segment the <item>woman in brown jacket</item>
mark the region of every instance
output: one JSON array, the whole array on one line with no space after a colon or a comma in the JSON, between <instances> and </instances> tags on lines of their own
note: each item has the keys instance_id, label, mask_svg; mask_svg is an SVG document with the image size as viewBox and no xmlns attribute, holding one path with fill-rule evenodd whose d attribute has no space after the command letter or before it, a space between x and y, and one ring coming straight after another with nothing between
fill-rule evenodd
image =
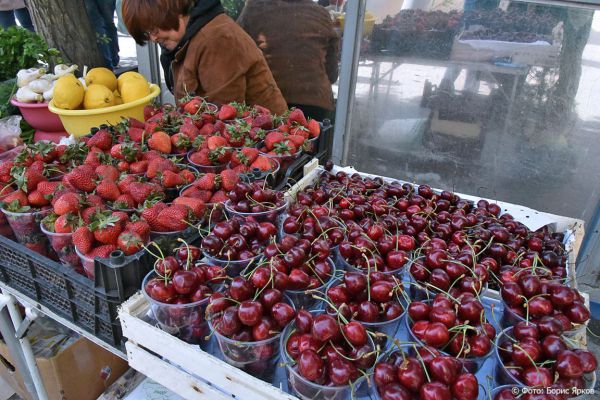
<instances>
[{"instance_id":1,"label":"woman in brown jacket","mask_svg":"<svg viewBox=\"0 0 600 400\"><path fill-rule=\"evenodd\" d=\"M250 105L262 105L276 114L283 114L287 109L287 105L261 52L251 38L230 18L226 16L219 0L124 0L122 9L124 22L129 32L139 45L143 45L149 40L157 43L162 47L161 60L167 85L178 101L187 93L193 93L219 103L227 103L232 101L243 102Z\"/></svg>"},{"instance_id":2,"label":"woman in brown jacket","mask_svg":"<svg viewBox=\"0 0 600 400\"><path fill-rule=\"evenodd\" d=\"M263 52L279 88L290 107L294 106L303 110L304 114L320 121L334 108L332 86L338 76L338 62L339 38L333 27L329 14L324 8L311 0L248 0L237 23L252 37Z\"/></svg>"}]
</instances>

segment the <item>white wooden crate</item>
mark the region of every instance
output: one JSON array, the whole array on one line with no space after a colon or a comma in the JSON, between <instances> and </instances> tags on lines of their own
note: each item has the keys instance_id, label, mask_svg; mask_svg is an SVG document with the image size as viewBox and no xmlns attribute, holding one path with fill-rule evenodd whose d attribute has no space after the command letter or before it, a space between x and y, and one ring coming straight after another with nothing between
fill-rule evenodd
<instances>
[{"instance_id":1,"label":"white wooden crate","mask_svg":"<svg viewBox=\"0 0 600 400\"><path fill-rule=\"evenodd\" d=\"M192 400L231 400L233 395L239 400L297 400L297 398L268 383L254 377L201 350L199 346L189 344L143 320L149 309L149 305L140 291L122 305L119 314L124 336L128 339L126 346L127 355L130 366L163 385L184 398Z\"/></svg>"}]
</instances>

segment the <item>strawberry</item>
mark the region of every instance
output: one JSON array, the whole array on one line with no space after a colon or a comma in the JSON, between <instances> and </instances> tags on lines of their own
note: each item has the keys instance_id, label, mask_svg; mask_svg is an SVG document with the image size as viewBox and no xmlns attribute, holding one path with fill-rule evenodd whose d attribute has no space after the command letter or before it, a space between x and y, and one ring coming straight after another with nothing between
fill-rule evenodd
<instances>
[{"instance_id":1,"label":"strawberry","mask_svg":"<svg viewBox=\"0 0 600 400\"><path fill-rule=\"evenodd\" d=\"M34 190L28 194L27 198L30 205L30 206L35 207L42 207L46 205L50 204L50 201L44 197L44 196L40 191L36 190Z\"/></svg>"},{"instance_id":2,"label":"strawberry","mask_svg":"<svg viewBox=\"0 0 600 400\"><path fill-rule=\"evenodd\" d=\"M130 184L134 182L137 182L137 178L133 175L126 175L119 181L117 185L121 193L129 193L130 191Z\"/></svg>"},{"instance_id":3,"label":"strawberry","mask_svg":"<svg viewBox=\"0 0 600 400\"><path fill-rule=\"evenodd\" d=\"M81 219L87 224L91 224L92 222L93 217L97 212L101 211L101 208L94 206L90 206L90 207L83 209L80 214L81 215Z\"/></svg>"},{"instance_id":4,"label":"strawberry","mask_svg":"<svg viewBox=\"0 0 600 400\"><path fill-rule=\"evenodd\" d=\"M92 193L93 194L87 194L85 198L85 202L86 202L88 206L97 206L103 209L105 208L104 201L101 197L97 195Z\"/></svg>"},{"instance_id":5,"label":"strawberry","mask_svg":"<svg viewBox=\"0 0 600 400\"><path fill-rule=\"evenodd\" d=\"M12 180L11 171L14 165L14 162L10 161L6 162L0 163L0 182L3 183L8 183Z\"/></svg>"},{"instance_id":6,"label":"strawberry","mask_svg":"<svg viewBox=\"0 0 600 400\"><path fill-rule=\"evenodd\" d=\"M117 246L113 244L109 244L107 245L102 245L93 249L92 251L85 255L91 258L108 258L113 251L117 250Z\"/></svg>"},{"instance_id":7,"label":"strawberry","mask_svg":"<svg viewBox=\"0 0 600 400\"><path fill-rule=\"evenodd\" d=\"M58 188L61 184L60 182L56 182L45 181L38 183L37 190L45 196L52 196L58 189Z\"/></svg>"},{"instance_id":8,"label":"strawberry","mask_svg":"<svg viewBox=\"0 0 600 400\"><path fill-rule=\"evenodd\" d=\"M116 182L118 180L119 176L119 171L114 166L110 165L101 165L97 167L96 167L95 171L99 178L101 178L109 180Z\"/></svg>"},{"instance_id":9,"label":"strawberry","mask_svg":"<svg viewBox=\"0 0 600 400\"><path fill-rule=\"evenodd\" d=\"M157 177L159 173L163 173L168 170L174 172L178 172L178 167L170 160L160 157L149 161L148 166L146 173L147 177L151 179Z\"/></svg>"},{"instance_id":10,"label":"strawberry","mask_svg":"<svg viewBox=\"0 0 600 400\"><path fill-rule=\"evenodd\" d=\"M160 212L168 207L165 203L159 202L151 206L143 209L140 215L149 225L152 231L161 231L162 228L158 222L158 216Z\"/></svg>"},{"instance_id":11,"label":"strawberry","mask_svg":"<svg viewBox=\"0 0 600 400\"><path fill-rule=\"evenodd\" d=\"M192 182L196 179L196 175L192 171L188 169L184 169L179 172L179 175L183 180L185 184L188 184Z\"/></svg>"},{"instance_id":12,"label":"strawberry","mask_svg":"<svg viewBox=\"0 0 600 400\"><path fill-rule=\"evenodd\" d=\"M193 184L197 189L212 191L216 188L216 174L212 173L207 173L203 175Z\"/></svg>"},{"instance_id":13,"label":"strawberry","mask_svg":"<svg viewBox=\"0 0 600 400\"><path fill-rule=\"evenodd\" d=\"M92 147L88 153L84 161L84 164L89 165L96 167L102 163L107 157L107 156L103 151L96 147Z\"/></svg>"},{"instance_id":14,"label":"strawberry","mask_svg":"<svg viewBox=\"0 0 600 400\"><path fill-rule=\"evenodd\" d=\"M260 128L265 130L269 130L273 129L273 120L271 115L269 114L258 114L253 120L251 126L254 128Z\"/></svg>"},{"instance_id":15,"label":"strawberry","mask_svg":"<svg viewBox=\"0 0 600 400\"><path fill-rule=\"evenodd\" d=\"M283 141L275 144L275 145L272 152L278 155L291 155L296 153L296 148L292 142L288 140Z\"/></svg>"},{"instance_id":16,"label":"strawberry","mask_svg":"<svg viewBox=\"0 0 600 400\"><path fill-rule=\"evenodd\" d=\"M205 205L204 201L198 198L184 197L178 197L173 200L173 204L178 205L183 205L189 207L192 211L196 218L201 218L204 214L205 209Z\"/></svg>"},{"instance_id":17,"label":"strawberry","mask_svg":"<svg viewBox=\"0 0 600 400\"><path fill-rule=\"evenodd\" d=\"M273 168L273 164L269 158L264 156L259 156L250 166L250 168L257 168L261 170L262 171L271 171Z\"/></svg>"},{"instance_id":18,"label":"strawberry","mask_svg":"<svg viewBox=\"0 0 600 400\"><path fill-rule=\"evenodd\" d=\"M191 114L195 114L199 112L203 105L203 99L197 96L196 97L192 97L189 101L185 102L182 106L183 111L186 113Z\"/></svg>"},{"instance_id":19,"label":"strawberry","mask_svg":"<svg viewBox=\"0 0 600 400\"><path fill-rule=\"evenodd\" d=\"M217 118L222 121L235 119L237 115L237 109L233 106L229 104L225 104L223 105L222 105L217 115Z\"/></svg>"},{"instance_id":20,"label":"strawberry","mask_svg":"<svg viewBox=\"0 0 600 400\"><path fill-rule=\"evenodd\" d=\"M228 196L227 195L223 190L219 190L213 194L209 202L210 203L220 203L224 202L228 200Z\"/></svg>"},{"instance_id":21,"label":"strawberry","mask_svg":"<svg viewBox=\"0 0 600 400\"><path fill-rule=\"evenodd\" d=\"M183 123L179 128L180 135L181 134L188 138L190 142L194 141L199 135L199 129L197 125L196 125L192 122L188 123ZM200 121L201 124L201 120L197 120Z\"/></svg>"},{"instance_id":22,"label":"strawberry","mask_svg":"<svg viewBox=\"0 0 600 400\"><path fill-rule=\"evenodd\" d=\"M125 255L132 255L140 251L143 247L144 241L142 237L136 233L132 232L122 232L119 236L117 240L117 245L120 250L122 250Z\"/></svg>"},{"instance_id":23,"label":"strawberry","mask_svg":"<svg viewBox=\"0 0 600 400\"><path fill-rule=\"evenodd\" d=\"M259 155L259 151L255 148L245 147L237 151L232 154L231 161L233 165L239 165L241 164L246 165L250 165Z\"/></svg>"},{"instance_id":24,"label":"strawberry","mask_svg":"<svg viewBox=\"0 0 600 400\"><path fill-rule=\"evenodd\" d=\"M142 220L137 220L139 221L128 222L125 226L124 232L130 232L134 233L138 235L145 241L149 240L150 230L150 225L146 221Z\"/></svg>"},{"instance_id":25,"label":"strawberry","mask_svg":"<svg viewBox=\"0 0 600 400\"><path fill-rule=\"evenodd\" d=\"M95 190L96 185L95 180L97 180L97 176L95 172L95 168L90 165L81 165L72 170L69 174L66 175L66 178L71 185L76 188L85 192L89 193Z\"/></svg>"},{"instance_id":26,"label":"strawberry","mask_svg":"<svg viewBox=\"0 0 600 400\"><path fill-rule=\"evenodd\" d=\"M285 139L284 134L278 131L272 131L274 132L269 132L266 136L264 142L266 147L268 151L270 151L274 149L276 143L282 142Z\"/></svg>"},{"instance_id":27,"label":"strawberry","mask_svg":"<svg viewBox=\"0 0 600 400\"><path fill-rule=\"evenodd\" d=\"M134 182L130 184L129 193L134 200L136 204L140 204L144 202L151 194L155 192L155 188L151 185L147 183L138 182Z\"/></svg>"},{"instance_id":28,"label":"strawberry","mask_svg":"<svg viewBox=\"0 0 600 400\"><path fill-rule=\"evenodd\" d=\"M213 123L208 122L201 127L198 133L199 136L202 136L207 137L211 135L216 131L215 127Z\"/></svg>"},{"instance_id":29,"label":"strawberry","mask_svg":"<svg viewBox=\"0 0 600 400\"><path fill-rule=\"evenodd\" d=\"M159 108L152 104L150 104L145 106L143 112L145 121L149 119L155 115L160 112L160 108Z\"/></svg>"},{"instance_id":30,"label":"strawberry","mask_svg":"<svg viewBox=\"0 0 600 400\"><path fill-rule=\"evenodd\" d=\"M189 137L182 133L178 133L170 137L171 138L172 148L182 151L185 150L191 146L190 138Z\"/></svg>"},{"instance_id":31,"label":"strawberry","mask_svg":"<svg viewBox=\"0 0 600 400\"><path fill-rule=\"evenodd\" d=\"M138 127L130 127L127 132L128 136L129 136L130 140L136 143L141 143L144 137L145 132L144 131L143 126L142 128Z\"/></svg>"},{"instance_id":32,"label":"strawberry","mask_svg":"<svg viewBox=\"0 0 600 400\"><path fill-rule=\"evenodd\" d=\"M121 172L128 172L130 167L130 165L128 162L124 161L120 161L117 165L117 169Z\"/></svg>"},{"instance_id":33,"label":"strawberry","mask_svg":"<svg viewBox=\"0 0 600 400\"><path fill-rule=\"evenodd\" d=\"M38 172L39 174L43 174L44 172L45 166L44 162L40 160L36 160L36 161L29 165L29 169Z\"/></svg>"},{"instance_id":34,"label":"strawberry","mask_svg":"<svg viewBox=\"0 0 600 400\"><path fill-rule=\"evenodd\" d=\"M118 218L120 224L122 229L123 229L126 224L129 220L129 216L126 212L120 211L113 211L112 213L112 217Z\"/></svg>"},{"instance_id":35,"label":"strawberry","mask_svg":"<svg viewBox=\"0 0 600 400\"><path fill-rule=\"evenodd\" d=\"M216 165L228 163L230 161L232 152L231 150L225 147L221 147L217 149L210 151L208 156L210 161L212 165Z\"/></svg>"},{"instance_id":36,"label":"strawberry","mask_svg":"<svg viewBox=\"0 0 600 400\"><path fill-rule=\"evenodd\" d=\"M298 135L291 135L286 138L286 139L291 141L296 148L300 148L305 142L305 137Z\"/></svg>"},{"instance_id":37,"label":"strawberry","mask_svg":"<svg viewBox=\"0 0 600 400\"><path fill-rule=\"evenodd\" d=\"M308 128L310 135L311 138L315 138L319 136L321 132L321 127L318 121L314 120L315 119L310 119L308 122Z\"/></svg>"},{"instance_id":38,"label":"strawberry","mask_svg":"<svg viewBox=\"0 0 600 400\"><path fill-rule=\"evenodd\" d=\"M300 125L303 126L307 126L307 121L305 116L302 110L297 108L293 108L295 109L292 109L288 117L288 122L290 125L295 123Z\"/></svg>"},{"instance_id":39,"label":"strawberry","mask_svg":"<svg viewBox=\"0 0 600 400\"><path fill-rule=\"evenodd\" d=\"M250 171L250 167L246 165L241 164L234 167L233 168L234 171L239 174L243 174L248 172Z\"/></svg>"},{"instance_id":40,"label":"strawberry","mask_svg":"<svg viewBox=\"0 0 600 400\"><path fill-rule=\"evenodd\" d=\"M141 154L141 150L138 144L134 143L120 143L114 145L110 150L110 154L113 158L126 161L131 163L137 161Z\"/></svg>"},{"instance_id":41,"label":"strawberry","mask_svg":"<svg viewBox=\"0 0 600 400\"><path fill-rule=\"evenodd\" d=\"M47 180L42 173L44 169L40 172L38 168L34 167L35 162L32 166L28 167L13 168L12 172L12 176L15 180L16 186L26 192L29 193L35 190L40 182L47 181Z\"/></svg>"},{"instance_id":42,"label":"strawberry","mask_svg":"<svg viewBox=\"0 0 600 400\"><path fill-rule=\"evenodd\" d=\"M73 232L73 227L76 226L77 219L78 218L71 214L67 214L58 216L54 224L54 229L55 233L69 233Z\"/></svg>"},{"instance_id":43,"label":"strawberry","mask_svg":"<svg viewBox=\"0 0 600 400\"><path fill-rule=\"evenodd\" d=\"M211 191L203 190L198 190L200 189L193 187L191 187L187 189L182 193L183 198L184 197L196 198L200 199L206 203L210 200L212 196L212 192Z\"/></svg>"},{"instance_id":44,"label":"strawberry","mask_svg":"<svg viewBox=\"0 0 600 400\"><path fill-rule=\"evenodd\" d=\"M209 150L215 150L221 147L225 147L229 146L229 144L225 138L221 136L215 136L217 135L213 136L212 136L207 139L207 145Z\"/></svg>"},{"instance_id":45,"label":"strawberry","mask_svg":"<svg viewBox=\"0 0 600 400\"><path fill-rule=\"evenodd\" d=\"M148 168L148 161L144 160L141 161L135 162L130 164L129 167L129 172L132 174L145 174Z\"/></svg>"},{"instance_id":46,"label":"strawberry","mask_svg":"<svg viewBox=\"0 0 600 400\"><path fill-rule=\"evenodd\" d=\"M113 208L118 209L131 209L135 207L135 202L131 195L127 194L121 194L113 203Z\"/></svg>"},{"instance_id":47,"label":"strawberry","mask_svg":"<svg viewBox=\"0 0 600 400\"><path fill-rule=\"evenodd\" d=\"M129 117L128 120L128 125L131 129L131 127L135 128L139 128L143 129L144 127L144 122L141 121L133 117Z\"/></svg>"},{"instance_id":48,"label":"strawberry","mask_svg":"<svg viewBox=\"0 0 600 400\"><path fill-rule=\"evenodd\" d=\"M92 248L94 241L94 235L87 226L82 226L78 228L73 232L72 240L75 246L81 253L85 254L89 253Z\"/></svg>"},{"instance_id":49,"label":"strawberry","mask_svg":"<svg viewBox=\"0 0 600 400\"><path fill-rule=\"evenodd\" d=\"M163 172L162 179L162 183L164 187L169 188L173 188L181 185L185 183L184 179L178 174L174 172L168 170Z\"/></svg>"},{"instance_id":50,"label":"strawberry","mask_svg":"<svg viewBox=\"0 0 600 400\"><path fill-rule=\"evenodd\" d=\"M190 160L192 164L202 166L212 165L212 163L209 157L209 155L210 151L206 148L204 149L199 150L201 151L195 152L190 154L189 159Z\"/></svg>"},{"instance_id":51,"label":"strawberry","mask_svg":"<svg viewBox=\"0 0 600 400\"><path fill-rule=\"evenodd\" d=\"M102 199L110 201L115 201L121 194L117 185L115 182L107 179L103 179L99 184L96 189L96 194L100 196Z\"/></svg>"},{"instance_id":52,"label":"strawberry","mask_svg":"<svg viewBox=\"0 0 600 400\"><path fill-rule=\"evenodd\" d=\"M172 232L184 230L188 227L187 221L189 218L189 207L182 205L172 205L167 208L163 209L157 216L157 223L162 226L165 232Z\"/></svg>"},{"instance_id":53,"label":"strawberry","mask_svg":"<svg viewBox=\"0 0 600 400\"><path fill-rule=\"evenodd\" d=\"M234 171L230 169L226 169L220 173L221 181L221 186L223 190L228 191L233 190L237 182L238 183L239 182L239 178L238 174Z\"/></svg>"},{"instance_id":54,"label":"strawberry","mask_svg":"<svg viewBox=\"0 0 600 400\"><path fill-rule=\"evenodd\" d=\"M96 240L103 244L112 244L116 245L118 237L122 230L121 221L119 217L108 213L101 212L95 214L94 219L90 227Z\"/></svg>"},{"instance_id":55,"label":"strawberry","mask_svg":"<svg viewBox=\"0 0 600 400\"><path fill-rule=\"evenodd\" d=\"M168 134L162 131L158 131L153 133L147 143L150 149L153 149L165 154L170 154L172 149L171 139Z\"/></svg>"},{"instance_id":56,"label":"strawberry","mask_svg":"<svg viewBox=\"0 0 600 400\"><path fill-rule=\"evenodd\" d=\"M53 207L55 213L60 216L69 213L77 213L80 209L81 198L77 193L67 192L59 197L54 204Z\"/></svg>"},{"instance_id":57,"label":"strawberry","mask_svg":"<svg viewBox=\"0 0 600 400\"><path fill-rule=\"evenodd\" d=\"M111 149L113 139L111 134L105 129L100 129L89 139L87 143L88 147L96 147L104 151L107 151Z\"/></svg>"}]
</instances>

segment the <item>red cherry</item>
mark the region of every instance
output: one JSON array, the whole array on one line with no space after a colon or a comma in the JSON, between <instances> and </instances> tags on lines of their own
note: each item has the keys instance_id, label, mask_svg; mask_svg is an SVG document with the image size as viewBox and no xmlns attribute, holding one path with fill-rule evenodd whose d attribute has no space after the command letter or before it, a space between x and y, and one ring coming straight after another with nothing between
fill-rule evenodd
<instances>
[{"instance_id":1,"label":"red cherry","mask_svg":"<svg viewBox=\"0 0 600 400\"><path fill-rule=\"evenodd\" d=\"M589 373L594 372L597 368L598 364L596 356L588 350L577 349L573 351L579 358L581 362L584 373Z\"/></svg>"},{"instance_id":2,"label":"red cherry","mask_svg":"<svg viewBox=\"0 0 600 400\"><path fill-rule=\"evenodd\" d=\"M454 326L456 322L456 315L452 309L442 308L433 308L429 316L429 320L432 322L439 322L443 324L448 328L450 328Z\"/></svg>"},{"instance_id":3,"label":"red cherry","mask_svg":"<svg viewBox=\"0 0 600 400\"><path fill-rule=\"evenodd\" d=\"M250 299L253 295L255 290L250 282L241 277L235 277L232 281L229 290L229 295L235 300L240 302L246 300Z\"/></svg>"},{"instance_id":4,"label":"red cherry","mask_svg":"<svg viewBox=\"0 0 600 400\"><path fill-rule=\"evenodd\" d=\"M273 305L271 309L271 314L273 318L279 326L280 328L284 328L287 324L293 320L295 316L295 311L293 307L286 303L280 302Z\"/></svg>"},{"instance_id":5,"label":"red cherry","mask_svg":"<svg viewBox=\"0 0 600 400\"><path fill-rule=\"evenodd\" d=\"M384 386L389 383L395 382L395 370L394 366L388 363L384 362L379 362L376 366L374 370L374 380L376 385L380 388Z\"/></svg>"},{"instance_id":6,"label":"red cherry","mask_svg":"<svg viewBox=\"0 0 600 400\"><path fill-rule=\"evenodd\" d=\"M379 393L382 400L412 400L412 397L410 393L400 385L398 383L392 382L379 389Z\"/></svg>"},{"instance_id":7,"label":"red cherry","mask_svg":"<svg viewBox=\"0 0 600 400\"><path fill-rule=\"evenodd\" d=\"M560 337L552 334L544 337L541 345L544 355L549 359L553 360L557 358L558 354L567 349L566 345Z\"/></svg>"},{"instance_id":8,"label":"red cherry","mask_svg":"<svg viewBox=\"0 0 600 400\"><path fill-rule=\"evenodd\" d=\"M297 331L302 333L306 333L310 332L312 326L313 320L312 314L308 311L304 309L300 309L296 314L295 320L295 324Z\"/></svg>"},{"instance_id":9,"label":"red cherry","mask_svg":"<svg viewBox=\"0 0 600 400\"><path fill-rule=\"evenodd\" d=\"M367 341L367 332L364 326L360 322L352 321L342 326L342 330L346 338L352 345L356 346L360 346L364 345Z\"/></svg>"},{"instance_id":10,"label":"red cherry","mask_svg":"<svg viewBox=\"0 0 600 400\"><path fill-rule=\"evenodd\" d=\"M583 364L578 356L574 351L566 350L559 353L556 359L555 369L558 374L562 377L571 378L578 378L582 376L584 372Z\"/></svg>"},{"instance_id":11,"label":"red cherry","mask_svg":"<svg viewBox=\"0 0 600 400\"><path fill-rule=\"evenodd\" d=\"M358 377L359 373L356 367L349 361L345 359L340 357L332 360L329 364L327 369L329 378L333 384L338 386L345 385L349 385L347 384Z\"/></svg>"},{"instance_id":12,"label":"red cherry","mask_svg":"<svg viewBox=\"0 0 600 400\"><path fill-rule=\"evenodd\" d=\"M197 274L190 270L179 270L174 273L172 280L173 287L177 292L182 295L186 295L192 293L197 287L199 283Z\"/></svg>"},{"instance_id":13,"label":"red cherry","mask_svg":"<svg viewBox=\"0 0 600 400\"><path fill-rule=\"evenodd\" d=\"M314 318L311 332L314 337L319 339L320 341L325 342L336 337L339 333L339 327L337 322L332 316L325 314L321 314Z\"/></svg>"},{"instance_id":14,"label":"red cherry","mask_svg":"<svg viewBox=\"0 0 600 400\"><path fill-rule=\"evenodd\" d=\"M263 313L263 306L260 302L252 300L246 300L241 303L238 308L238 317L242 324L249 326L253 326L259 323L262 317Z\"/></svg>"},{"instance_id":15,"label":"red cherry","mask_svg":"<svg viewBox=\"0 0 600 400\"><path fill-rule=\"evenodd\" d=\"M420 387L420 400L430 400L451 399L451 394L450 390L447 386L440 382L429 382Z\"/></svg>"},{"instance_id":16,"label":"red cherry","mask_svg":"<svg viewBox=\"0 0 600 400\"><path fill-rule=\"evenodd\" d=\"M530 338L537 339L540 337L539 329L535 323L528 321L519 321L513 328L513 334L517 340L522 340L528 337Z\"/></svg>"},{"instance_id":17,"label":"red cherry","mask_svg":"<svg viewBox=\"0 0 600 400\"><path fill-rule=\"evenodd\" d=\"M537 297L527 302L526 306L529 310L529 316L533 318L539 318L545 315L550 315L553 309L552 304L548 299L541 297Z\"/></svg>"},{"instance_id":18,"label":"red cherry","mask_svg":"<svg viewBox=\"0 0 600 400\"><path fill-rule=\"evenodd\" d=\"M459 375L452 385L451 388L453 394L456 400L476 400L479 394L479 388L477 378L472 374L468 373Z\"/></svg>"},{"instance_id":19,"label":"red cherry","mask_svg":"<svg viewBox=\"0 0 600 400\"><path fill-rule=\"evenodd\" d=\"M427 304L423 302L417 301L412 301L408 308L408 314L413 321L424 320L428 320L431 311L431 307Z\"/></svg>"},{"instance_id":20,"label":"red cherry","mask_svg":"<svg viewBox=\"0 0 600 400\"><path fill-rule=\"evenodd\" d=\"M299 374L310 381L316 381L322 377L324 373L325 367L324 363L320 356L314 351L310 350L304 350L300 355L297 361L298 369Z\"/></svg>"},{"instance_id":21,"label":"red cherry","mask_svg":"<svg viewBox=\"0 0 600 400\"><path fill-rule=\"evenodd\" d=\"M580 324L584 323L590 319L590 313L588 309L584 305L580 303L575 303L564 310L565 315L574 323Z\"/></svg>"},{"instance_id":22,"label":"red cherry","mask_svg":"<svg viewBox=\"0 0 600 400\"><path fill-rule=\"evenodd\" d=\"M447 385L451 385L455 380L457 375L455 367L453 361L448 357L437 357L432 360L428 365L428 369L430 373L432 378L443 383Z\"/></svg>"},{"instance_id":23,"label":"red cherry","mask_svg":"<svg viewBox=\"0 0 600 400\"><path fill-rule=\"evenodd\" d=\"M430 323L426 330L423 338L423 342L431 346L439 348L447 344L450 338L449 335L448 328L444 325L440 323L434 322Z\"/></svg>"},{"instance_id":24,"label":"red cherry","mask_svg":"<svg viewBox=\"0 0 600 400\"><path fill-rule=\"evenodd\" d=\"M521 374L523 383L528 386L532 386L547 387L552 384L552 373L548 368L536 366L529 366L523 370Z\"/></svg>"},{"instance_id":25,"label":"red cherry","mask_svg":"<svg viewBox=\"0 0 600 400\"><path fill-rule=\"evenodd\" d=\"M223 335L229 337L236 333L242 328L242 324L238 316L237 307L231 306L225 310L215 325L215 329Z\"/></svg>"}]
</instances>

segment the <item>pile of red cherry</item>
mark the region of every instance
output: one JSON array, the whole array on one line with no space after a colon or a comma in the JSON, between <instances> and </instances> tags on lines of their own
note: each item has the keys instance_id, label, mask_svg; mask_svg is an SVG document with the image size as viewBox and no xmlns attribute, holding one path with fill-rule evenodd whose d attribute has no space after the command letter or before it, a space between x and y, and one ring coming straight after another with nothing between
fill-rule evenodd
<instances>
[{"instance_id":1,"label":"pile of red cherry","mask_svg":"<svg viewBox=\"0 0 600 400\"><path fill-rule=\"evenodd\" d=\"M209 234L202 239L201 246L205 253L214 258L227 261L250 260L262 253L265 247L277 233L277 229L273 223L269 222L257 222L251 218L233 218L228 220L219 222L213 227Z\"/></svg>"},{"instance_id":2,"label":"pile of red cherry","mask_svg":"<svg viewBox=\"0 0 600 400\"><path fill-rule=\"evenodd\" d=\"M277 243L272 243L266 246L264 252L265 259L251 274L249 280L257 287L262 288L268 286L276 288L283 291L288 290L297 291L315 289L323 286L330 281L335 271L335 267L329 258L331 254L331 249L329 243L323 239L312 242L306 239L300 239L290 235L286 235Z\"/></svg>"},{"instance_id":3,"label":"pile of red cherry","mask_svg":"<svg viewBox=\"0 0 600 400\"><path fill-rule=\"evenodd\" d=\"M386 229L379 223L369 223L367 230L357 223L350 221L346 221L347 227L347 239L339 244L339 251L340 255L347 264L364 271L374 271L395 273L399 273L408 262L410 254L415 248L415 240L410 236L402 234L393 235L386 233Z\"/></svg>"},{"instance_id":4,"label":"pile of red cherry","mask_svg":"<svg viewBox=\"0 0 600 400\"><path fill-rule=\"evenodd\" d=\"M393 353L384 361L377 363L374 370L374 380L379 397L383 400L411 400L415 399L424 400L477 400L479 390L477 378L473 374L463 372L462 364L455 358L443 355L437 350L429 347L419 347L414 355L400 350Z\"/></svg>"},{"instance_id":5,"label":"pile of red cherry","mask_svg":"<svg viewBox=\"0 0 600 400\"><path fill-rule=\"evenodd\" d=\"M283 233L296 235L301 238L313 241L319 238L325 238L332 247L339 245L344 238L344 229L336 218L329 215L329 209L324 206L319 206L311 208L297 203L289 207L288 216L282 221L282 229Z\"/></svg>"},{"instance_id":6,"label":"pile of red cherry","mask_svg":"<svg viewBox=\"0 0 600 400\"><path fill-rule=\"evenodd\" d=\"M240 342L251 342L262 341L276 336L296 315L295 309L289 304L285 302L282 292L273 288L261 290L242 277L235 277L225 291L213 293L210 299L207 309L207 314L212 325L217 332L224 336ZM268 358L274 353L270 353Z\"/></svg>"},{"instance_id":7,"label":"pile of red cherry","mask_svg":"<svg viewBox=\"0 0 600 400\"><path fill-rule=\"evenodd\" d=\"M576 388L581 389L585 388L584 374L595 372L597 365L597 359L591 351L580 349L570 349L564 339L560 337L560 323L552 319L548 319L537 323L521 321L513 327L506 330L498 337L498 353L505 372L515 380L529 387L548 387L564 389Z\"/></svg>"},{"instance_id":8,"label":"pile of red cherry","mask_svg":"<svg viewBox=\"0 0 600 400\"><path fill-rule=\"evenodd\" d=\"M496 333L495 328L486 321L483 304L470 293L463 293L455 302L440 294L436 295L431 302L413 301L408 308L408 314L412 322L410 329L413 336L427 345L444 351L458 358L467 358L484 357L491 352Z\"/></svg>"},{"instance_id":9,"label":"pile of red cherry","mask_svg":"<svg viewBox=\"0 0 600 400\"><path fill-rule=\"evenodd\" d=\"M578 291L556 281L552 281L550 277L544 276L539 269L532 268L528 270L522 270L517 274L510 275L510 281L507 274L503 274L501 278L503 282L501 293L505 308L522 319L528 319L533 322L546 318L550 318L560 323L561 331L569 331L579 324L583 324L590 319L590 313L584 303L584 299Z\"/></svg>"},{"instance_id":10,"label":"pile of red cherry","mask_svg":"<svg viewBox=\"0 0 600 400\"><path fill-rule=\"evenodd\" d=\"M225 276L223 268L218 266L211 266L200 261L201 255L200 249L195 246L187 245L176 249L176 256L169 256L157 259L153 269L157 276L148 280L144 287L145 292L153 299L159 302L169 304L187 304L207 300L212 293L211 285L221 283Z\"/></svg>"},{"instance_id":11,"label":"pile of red cherry","mask_svg":"<svg viewBox=\"0 0 600 400\"><path fill-rule=\"evenodd\" d=\"M291 334L285 338L283 343L287 354L284 358L299 375L311 382L326 386L346 386L360 378L366 370L372 368L376 359L376 352L365 327L359 321L340 322L332 316L327 314L312 313L301 309L297 314L294 323L290 328Z\"/></svg>"},{"instance_id":12,"label":"pile of red cherry","mask_svg":"<svg viewBox=\"0 0 600 400\"><path fill-rule=\"evenodd\" d=\"M261 213L279 209L286 204L283 192L264 187L264 182L256 181L252 183L238 182L233 189L227 193L229 200L226 204L227 208L240 213Z\"/></svg>"}]
</instances>

